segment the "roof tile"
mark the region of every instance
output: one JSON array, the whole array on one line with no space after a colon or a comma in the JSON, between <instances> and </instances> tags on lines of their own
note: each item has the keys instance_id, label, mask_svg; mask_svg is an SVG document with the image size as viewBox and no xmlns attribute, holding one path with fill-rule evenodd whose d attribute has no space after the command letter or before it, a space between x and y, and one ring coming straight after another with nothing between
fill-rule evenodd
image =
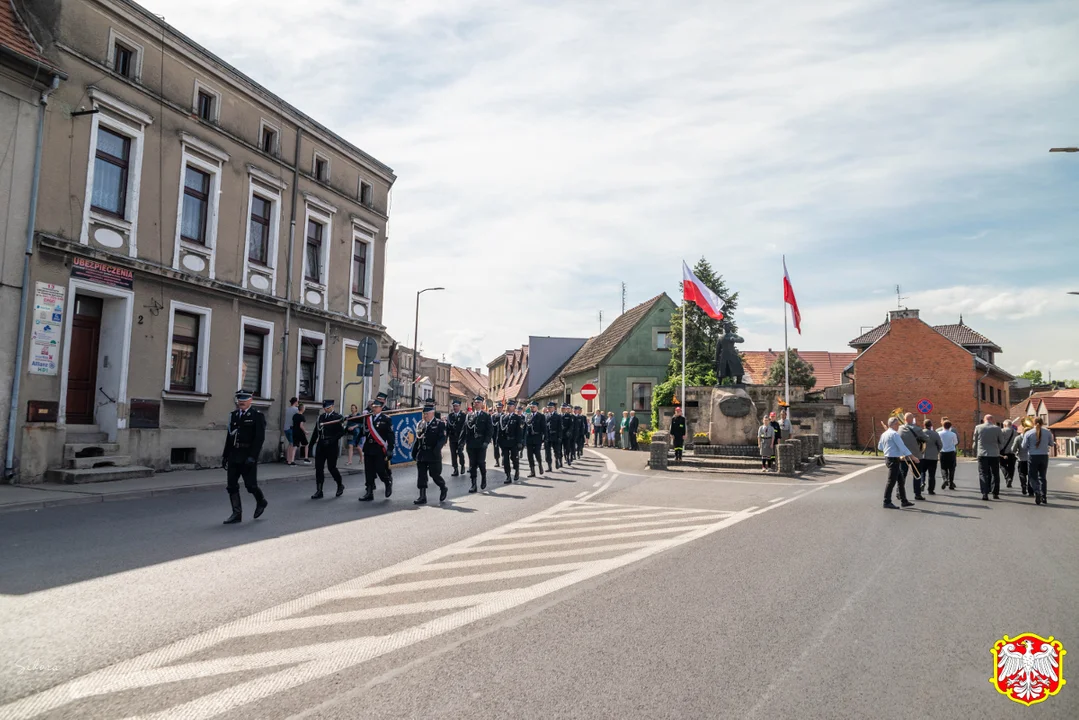
<instances>
[{"instance_id":1,"label":"roof tile","mask_svg":"<svg viewBox=\"0 0 1079 720\"><path fill-rule=\"evenodd\" d=\"M25 25L18 17L10 0L0 0L0 45L21 55L31 60L52 68L55 65L42 54L38 45Z\"/></svg>"},{"instance_id":2,"label":"roof tile","mask_svg":"<svg viewBox=\"0 0 1079 720\"><path fill-rule=\"evenodd\" d=\"M843 384L842 372L858 356L857 352L797 351L799 357L813 366L816 383L813 389L818 390ZM756 384L762 384L770 368L777 358L782 358L782 352L770 350L766 351L743 351L744 365L747 372L746 381Z\"/></svg>"}]
</instances>

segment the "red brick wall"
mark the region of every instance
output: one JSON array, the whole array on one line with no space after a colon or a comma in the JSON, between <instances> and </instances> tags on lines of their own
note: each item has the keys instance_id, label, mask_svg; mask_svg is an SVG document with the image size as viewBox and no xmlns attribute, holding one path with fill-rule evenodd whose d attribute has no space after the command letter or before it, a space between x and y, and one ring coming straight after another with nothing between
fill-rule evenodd
<instances>
[{"instance_id":1,"label":"red brick wall","mask_svg":"<svg viewBox=\"0 0 1079 720\"><path fill-rule=\"evenodd\" d=\"M897 406L915 414L919 422L923 419L916 409L918 401L926 397L935 405L929 417L939 429L941 417L948 417L960 437L961 447L969 447L978 407L975 386L985 371L975 372L973 355L935 331L921 319L892 319L888 333L854 362L855 404L859 447L863 447L882 430L880 424ZM983 382L1003 392L1003 405L986 400L981 403L981 414L993 413L999 420L1007 416L1007 381L989 376Z\"/></svg>"}]
</instances>

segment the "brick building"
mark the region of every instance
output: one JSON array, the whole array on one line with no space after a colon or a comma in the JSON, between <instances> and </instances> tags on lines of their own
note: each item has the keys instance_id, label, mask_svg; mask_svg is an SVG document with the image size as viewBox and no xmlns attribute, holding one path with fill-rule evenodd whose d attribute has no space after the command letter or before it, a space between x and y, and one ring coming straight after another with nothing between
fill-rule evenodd
<instances>
[{"instance_id":1,"label":"brick building","mask_svg":"<svg viewBox=\"0 0 1079 720\"><path fill-rule=\"evenodd\" d=\"M854 383L857 440L859 447L874 442L881 429L880 421L886 419L896 407L916 414L919 401L927 398L934 404L930 417L939 425L941 417L948 417L959 434L962 448L969 448L973 429L983 415L991 413L1002 419L1008 415L1008 384L1014 377L994 364L995 354L1002 351L997 345L964 324L931 326L920 319L918 310L897 310L889 313L888 321L849 343L860 352L847 371Z\"/></svg>"}]
</instances>

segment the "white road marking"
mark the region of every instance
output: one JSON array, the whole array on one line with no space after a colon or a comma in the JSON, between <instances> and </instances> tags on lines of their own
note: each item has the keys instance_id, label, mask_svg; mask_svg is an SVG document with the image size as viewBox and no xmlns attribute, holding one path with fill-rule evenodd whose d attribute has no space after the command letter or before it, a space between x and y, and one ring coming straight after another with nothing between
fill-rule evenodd
<instances>
[{"instance_id":1,"label":"white road marking","mask_svg":"<svg viewBox=\"0 0 1079 720\"><path fill-rule=\"evenodd\" d=\"M599 487L601 483L598 481L591 486L594 488Z\"/></svg>"},{"instance_id":2,"label":"white road marking","mask_svg":"<svg viewBox=\"0 0 1079 720\"><path fill-rule=\"evenodd\" d=\"M652 520L611 524L603 524L590 527L573 527L569 528L563 527L551 530L544 530L524 532L514 532L506 536L512 538L554 536L565 535L566 533L589 532L599 530L608 530L644 527L684 522L684 518L678 517L671 517ZM730 516L730 513L723 513L695 517L694 520L706 521L723 519Z\"/></svg>"},{"instance_id":3,"label":"white road marking","mask_svg":"<svg viewBox=\"0 0 1079 720\"><path fill-rule=\"evenodd\" d=\"M597 523L608 520L644 519L671 516L676 517L685 517L687 513L680 511L663 512L659 511L650 512L612 515L596 517L596 516L580 518L575 515L573 519L561 520L549 520L522 525L522 527L562 527L570 525L585 525ZM731 515L734 511L699 511L693 515L710 514L714 512L724 512Z\"/></svg>"},{"instance_id":4,"label":"white road marking","mask_svg":"<svg viewBox=\"0 0 1079 720\"><path fill-rule=\"evenodd\" d=\"M681 530L696 529L708 526L706 523L679 527L652 529L628 532L622 532L588 536L567 538L551 540L536 540L518 543L501 543L470 548L459 551L463 553L477 553L503 549L518 548L525 548L563 545L619 538L640 537L658 534L667 534Z\"/></svg>"},{"instance_id":5,"label":"white road marking","mask_svg":"<svg viewBox=\"0 0 1079 720\"><path fill-rule=\"evenodd\" d=\"M587 491L584 491L575 496L576 500L577 499L583 498L586 494L587 496Z\"/></svg>"},{"instance_id":6,"label":"white road marking","mask_svg":"<svg viewBox=\"0 0 1079 720\"><path fill-rule=\"evenodd\" d=\"M775 503L780 501L784 499L783 497L778 497L780 498L775 498L768 502L772 503Z\"/></svg>"}]
</instances>

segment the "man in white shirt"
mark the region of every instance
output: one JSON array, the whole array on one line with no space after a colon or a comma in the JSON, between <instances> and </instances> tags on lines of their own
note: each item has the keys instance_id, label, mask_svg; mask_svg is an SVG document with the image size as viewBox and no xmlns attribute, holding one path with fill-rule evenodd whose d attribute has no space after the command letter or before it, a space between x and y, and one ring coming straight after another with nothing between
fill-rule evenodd
<instances>
[{"instance_id":1,"label":"man in white shirt","mask_svg":"<svg viewBox=\"0 0 1079 720\"><path fill-rule=\"evenodd\" d=\"M888 470L888 481L885 493L883 507L887 509L899 509L891 501L893 488L897 486L897 495L903 508L915 505L906 498L902 468L910 458L910 453L898 431L899 420L896 416L888 419L888 426L886 430L881 436L878 446L884 453Z\"/></svg>"},{"instance_id":2,"label":"man in white shirt","mask_svg":"<svg viewBox=\"0 0 1079 720\"><path fill-rule=\"evenodd\" d=\"M952 429L952 425L948 418L943 418L943 429L938 433L941 442L940 459L940 467L942 478L942 484L941 489L955 489L954 480L954 474L956 466L956 459L957 447L959 439L957 433Z\"/></svg>"}]
</instances>

